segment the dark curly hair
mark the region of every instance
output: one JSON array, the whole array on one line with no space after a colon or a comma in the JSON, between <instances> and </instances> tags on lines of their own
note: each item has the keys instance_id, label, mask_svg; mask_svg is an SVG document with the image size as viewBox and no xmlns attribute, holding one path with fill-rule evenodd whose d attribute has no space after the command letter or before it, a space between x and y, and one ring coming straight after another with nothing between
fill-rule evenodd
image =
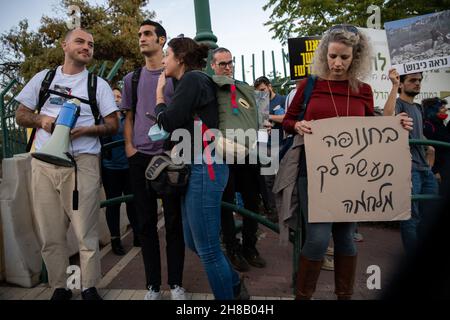
<instances>
[{"instance_id":1,"label":"dark curly hair","mask_svg":"<svg viewBox=\"0 0 450 320\"><path fill-rule=\"evenodd\" d=\"M206 64L206 59L208 56L209 47L207 45L198 43L192 39L187 37L178 37L170 40L168 45L173 51L175 57L181 61L185 67L185 71L198 70L205 68Z\"/></svg>"}]
</instances>

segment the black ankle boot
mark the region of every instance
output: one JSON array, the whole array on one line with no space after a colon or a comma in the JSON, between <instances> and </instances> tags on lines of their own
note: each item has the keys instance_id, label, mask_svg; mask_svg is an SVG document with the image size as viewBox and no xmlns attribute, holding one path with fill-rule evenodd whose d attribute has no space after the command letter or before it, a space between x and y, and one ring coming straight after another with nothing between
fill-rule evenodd
<instances>
[{"instance_id":1,"label":"black ankle boot","mask_svg":"<svg viewBox=\"0 0 450 320\"><path fill-rule=\"evenodd\" d=\"M111 245L113 253L117 255L122 256L126 254L126 253L122 245L121 240L119 237L117 238L115 238L111 239Z\"/></svg>"}]
</instances>

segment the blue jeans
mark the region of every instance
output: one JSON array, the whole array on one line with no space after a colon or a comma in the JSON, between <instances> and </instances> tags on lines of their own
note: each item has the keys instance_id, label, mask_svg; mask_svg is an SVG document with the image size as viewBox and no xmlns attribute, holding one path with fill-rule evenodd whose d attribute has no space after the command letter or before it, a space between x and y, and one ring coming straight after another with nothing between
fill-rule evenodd
<instances>
[{"instance_id":1,"label":"blue jeans","mask_svg":"<svg viewBox=\"0 0 450 320\"><path fill-rule=\"evenodd\" d=\"M306 235L305 242L302 248L301 254L309 260L316 261L322 261L325 254L332 234L333 236L335 255L350 256L355 256L357 253L356 247L353 240L353 236L356 228L356 223L307 223L308 219L308 196L307 192L308 186L306 177L299 176L297 185L300 204L301 209L304 214L302 217L305 227L305 233Z\"/></svg>"},{"instance_id":2,"label":"blue jeans","mask_svg":"<svg viewBox=\"0 0 450 320\"><path fill-rule=\"evenodd\" d=\"M223 192L227 183L229 171L227 164L214 164L213 167L215 175L215 180L211 180L208 174L207 164L197 164L191 166L191 174L186 194L182 202L182 215L185 243L191 250L198 254L207 274L208 280L214 295L216 299L223 300L230 300L234 298L233 287L239 285L239 276L223 253L220 244L221 216L221 201Z\"/></svg>"},{"instance_id":3,"label":"blue jeans","mask_svg":"<svg viewBox=\"0 0 450 320\"><path fill-rule=\"evenodd\" d=\"M433 215L433 205L431 202L421 203L418 201L413 201L411 204L411 218L405 221L401 221L400 226L403 245L405 250L408 255L415 253L418 239L418 226L424 223L424 217L431 221L431 217L426 217L426 215ZM438 194L438 184L431 170L415 170L413 169L411 173L412 179L412 195L419 194ZM420 228L424 227L423 231L426 231L427 226L421 226Z\"/></svg>"}]
</instances>

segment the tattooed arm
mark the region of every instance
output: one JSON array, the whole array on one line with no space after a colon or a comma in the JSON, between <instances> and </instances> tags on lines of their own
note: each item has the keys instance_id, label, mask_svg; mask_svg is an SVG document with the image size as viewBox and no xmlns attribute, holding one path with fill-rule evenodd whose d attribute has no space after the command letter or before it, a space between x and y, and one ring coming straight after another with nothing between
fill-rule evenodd
<instances>
[{"instance_id":1,"label":"tattooed arm","mask_svg":"<svg viewBox=\"0 0 450 320\"><path fill-rule=\"evenodd\" d=\"M28 108L22 104L20 104L17 110L15 115L17 124L20 126L28 128L41 128L50 133L52 128L53 123L55 122L55 118L41 114L37 114L32 110Z\"/></svg>"},{"instance_id":2,"label":"tattooed arm","mask_svg":"<svg viewBox=\"0 0 450 320\"><path fill-rule=\"evenodd\" d=\"M105 136L112 135L116 134L119 126L117 112L114 112L103 118L104 122L105 123L97 125L86 127L77 127L71 130L71 139L75 139L81 136L87 135L92 136Z\"/></svg>"}]
</instances>

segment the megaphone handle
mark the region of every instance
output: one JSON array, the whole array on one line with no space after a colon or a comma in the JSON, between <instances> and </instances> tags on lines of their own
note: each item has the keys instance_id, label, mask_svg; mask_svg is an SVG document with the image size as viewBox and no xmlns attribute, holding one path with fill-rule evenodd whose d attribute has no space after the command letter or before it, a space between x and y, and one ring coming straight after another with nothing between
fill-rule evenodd
<instances>
[{"instance_id":1,"label":"megaphone handle","mask_svg":"<svg viewBox=\"0 0 450 320\"><path fill-rule=\"evenodd\" d=\"M79 198L77 186L77 164L73 156L68 152L66 152L67 157L70 159L74 166L75 174L75 184L73 192L73 198L72 202L73 204L72 209L74 210L78 210L78 203Z\"/></svg>"},{"instance_id":2,"label":"megaphone handle","mask_svg":"<svg viewBox=\"0 0 450 320\"><path fill-rule=\"evenodd\" d=\"M58 119L59 115L55 118L55 120L51 125L51 132L50 132L52 135L56 126L56 123Z\"/></svg>"}]
</instances>

